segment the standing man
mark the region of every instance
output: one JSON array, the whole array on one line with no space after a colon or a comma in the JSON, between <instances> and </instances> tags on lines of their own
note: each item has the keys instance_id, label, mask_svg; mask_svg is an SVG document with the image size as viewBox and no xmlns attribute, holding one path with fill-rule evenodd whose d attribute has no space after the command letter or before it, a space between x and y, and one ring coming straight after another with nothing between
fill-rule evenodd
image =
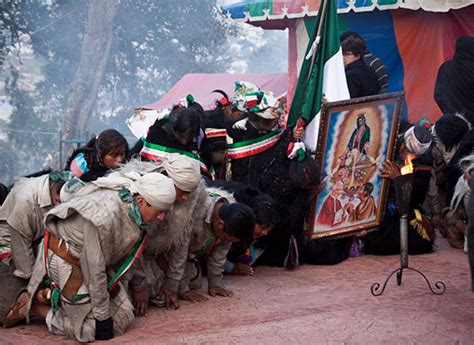
<instances>
[{"instance_id":1,"label":"standing man","mask_svg":"<svg viewBox=\"0 0 474 345\"><path fill-rule=\"evenodd\" d=\"M366 66L368 67L376 74L379 87L378 94L388 93L388 72L386 67L382 60L378 57L372 53L366 48L364 52L363 59ZM340 42L344 41L347 37L354 37L359 39L363 41L366 47L365 41L359 33L352 31L347 31L340 35Z\"/></svg>"},{"instance_id":2,"label":"standing man","mask_svg":"<svg viewBox=\"0 0 474 345\"><path fill-rule=\"evenodd\" d=\"M363 97L377 94L380 87L375 72L366 65L363 58L366 47L364 41L361 39L350 36L341 42L341 46L343 54L343 58L348 88L351 98Z\"/></svg>"}]
</instances>

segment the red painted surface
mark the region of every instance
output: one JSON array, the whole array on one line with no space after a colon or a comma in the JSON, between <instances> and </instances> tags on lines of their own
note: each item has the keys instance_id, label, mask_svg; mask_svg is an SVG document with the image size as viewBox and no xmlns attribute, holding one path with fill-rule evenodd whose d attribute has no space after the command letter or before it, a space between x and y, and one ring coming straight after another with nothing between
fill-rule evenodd
<instances>
[{"instance_id":1,"label":"red painted surface","mask_svg":"<svg viewBox=\"0 0 474 345\"><path fill-rule=\"evenodd\" d=\"M189 94L193 95L197 102L199 102L205 110L214 108L216 100L223 96L219 94L211 92L216 89L224 90L231 99L233 99L235 88L235 81L244 81L252 83L264 90L272 91L277 97L287 93L287 82L288 78L286 73L243 73L239 74L219 73L191 73L185 75L158 101L148 105L141 106L138 108L151 109L158 109L171 108L178 103L179 99L184 98Z\"/></svg>"},{"instance_id":2,"label":"red painted surface","mask_svg":"<svg viewBox=\"0 0 474 345\"><path fill-rule=\"evenodd\" d=\"M431 12L406 10L397 10L391 11L400 55L404 66L404 85L409 118L411 122L418 122L424 115L434 121L441 116L441 112L436 103L433 96L435 83L438 70L441 64L453 56L456 40L461 35L474 32L474 5L457 11L452 10L447 13L435 13Z\"/></svg>"},{"instance_id":3,"label":"red painted surface","mask_svg":"<svg viewBox=\"0 0 474 345\"><path fill-rule=\"evenodd\" d=\"M404 70L404 85L408 110L408 116L411 122L415 123L425 116L431 119L436 119L442 114L435 102L433 97L435 81L439 66L445 61L442 36L445 29L442 25L443 21L442 17L444 14L420 11L402 10L395 10L392 14L399 52L403 62Z\"/></svg>"},{"instance_id":4,"label":"red painted surface","mask_svg":"<svg viewBox=\"0 0 474 345\"><path fill-rule=\"evenodd\" d=\"M445 60L451 59L453 57L455 49L455 43L458 38L463 35L470 34L474 34L474 6L470 6L461 10L457 10L449 11L447 16L443 16L443 26L445 29L443 33L444 35L443 39Z\"/></svg>"},{"instance_id":5,"label":"red painted surface","mask_svg":"<svg viewBox=\"0 0 474 345\"><path fill-rule=\"evenodd\" d=\"M170 344L365 344L472 344L474 337L474 294L470 289L470 277L466 254L459 250L449 247L445 239L439 239L436 253L418 256L410 256L410 266L418 269L425 273L432 284L438 280L443 280L448 288L444 295L437 296L430 293L424 280L416 273L404 272L402 286L397 286L393 276L381 297L372 296L369 289L374 282L382 283L391 271L399 267L399 256L365 256L349 259L337 266L315 266L305 265L291 272L279 268L257 267L253 277L225 276L225 284L236 292L233 298L210 298L207 302L198 304L184 303L176 312L152 307L147 317L137 319L127 333L110 341L117 344L145 343ZM42 323L38 321L31 325L0 330L0 344L54 344L70 343L64 337L51 335Z\"/></svg>"}]
</instances>

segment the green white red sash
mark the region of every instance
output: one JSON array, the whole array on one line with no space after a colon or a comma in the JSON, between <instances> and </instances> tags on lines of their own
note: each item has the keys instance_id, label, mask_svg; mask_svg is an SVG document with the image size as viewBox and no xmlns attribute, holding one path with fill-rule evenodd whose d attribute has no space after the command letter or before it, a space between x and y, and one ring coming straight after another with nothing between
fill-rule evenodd
<instances>
[{"instance_id":1,"label":"green white red sash","mask_svg":"<svg viewBox=\"0 0 474 345\"><path fill-rule=\"evenodd\" d=\"M3 244L5 245L0 245L0 261L8 258L11 257L12 253L11 251L10 244Z\"/></svg>"},{"instance_id":2,"label":"green white red sash","mask_svg":"<svg viewBox=\"0 0 474 345\"><path fill-rule=\"evenodd\" d=\"M249 157L263 152L276 144L280 138L283 132L279 128L266 134L258 138L230 144L226 145L228 149L227 154L228 159L239 159Z\"/></svg>"},{"instance_id":3,"label":"green white red sash","mask_svg":"<svg viewBox=\"0 0 474 345\"><path fill-rule=\"evenodd\" d=\"M132 253L124 260L115 274L107 283L109 291L113 290L117 284L138 259L141 255L145 247L146 240L147 236L143 236L141 240L137 244Z\"/></svg>"},{"instance_id":4,"label":"green white red sash","mask_svg":"<svg viewBox=\"0 0 474 345\"><path fill-rule=\"evenodd\" d=\"M169 147L153 143L147 142L143 137L142 140L144 145L140 152L140 156L154 161L160 161L164 158L170 153L177 153L188 157L195 160L199 163L201 171L210 176L214 178L215 173L212 166L209 170L206 165L200 156L196 153Z\"/></svg>"}]
</instances>

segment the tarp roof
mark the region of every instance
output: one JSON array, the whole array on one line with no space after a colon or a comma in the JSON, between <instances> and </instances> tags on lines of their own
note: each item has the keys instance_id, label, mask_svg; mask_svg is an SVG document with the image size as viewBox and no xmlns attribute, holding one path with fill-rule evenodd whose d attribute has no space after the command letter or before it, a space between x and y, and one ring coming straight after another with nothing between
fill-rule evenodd
<instances>
[{"instance_id":1,"label":"tarp roof","mask_svg":"<svg viewBox=\"0 0 474 345\"><path fill-rule=\"evenodd\" d=\"M187 74L180 79L160 100L152 104L146 105L138 108L145 109L157 109L170 108L179 102L178 100L185 97L189 94L192 94L196 100L206 109L210 109L214 107L216 100L223 97L216 93L212 93L213 90L218 89L225 91L230 98L233 99L235 81L245 81L250 82L258 86L262 89L271 91L277 96L287 93L288 80L287 73L255 74L240 74L210 73L208 74Z\"/></svg>"},{"instance_id":2,"label":"tarp roof","mask_svg":"<svg viewBox=\"0 0 474 345\"><path fill-rule=\"evenodd\" d=\"M260 25L258 22L277 20L279 21L317 15L317 13L321 0L246 0L220 8L232 19L248 22L253 24ZM335 0L337 3L338 13L346 13L351 11L358 12L367 12L377 9L381 10L398 9L398 8L416 10L420 9L433 12L446 12L452 9L457 9L474 4L474 0Z\"/></svg>"}]
</instances>

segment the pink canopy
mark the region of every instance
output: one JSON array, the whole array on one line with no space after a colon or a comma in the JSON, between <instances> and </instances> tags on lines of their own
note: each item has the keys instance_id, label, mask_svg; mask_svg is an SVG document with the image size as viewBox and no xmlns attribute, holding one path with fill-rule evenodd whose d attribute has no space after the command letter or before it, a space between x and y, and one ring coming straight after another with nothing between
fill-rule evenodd
<instances>
[{"instance_id":1,"label":"pink canopy","mask_svg":"<svg viewBox=\"0 0 474 345\"><path fill-rule=\"evenodd\" d=\"M160 100L152 104L138 107L142 109L157 109L170 108L177 103L179 99L186 97L188 94L192 94L196 100L207 110L213 108L216 100L223 97L216 93L212 93L213 90L218 89L225 91L232 101L234 93L234 85L235 81L246 81L254 84L264 90L272 91L276 97L286 93L288 80L287 73L257 74L235 74L215 73L213 74L187 74L180 79Z\"/></svg>"}]
</instances>

